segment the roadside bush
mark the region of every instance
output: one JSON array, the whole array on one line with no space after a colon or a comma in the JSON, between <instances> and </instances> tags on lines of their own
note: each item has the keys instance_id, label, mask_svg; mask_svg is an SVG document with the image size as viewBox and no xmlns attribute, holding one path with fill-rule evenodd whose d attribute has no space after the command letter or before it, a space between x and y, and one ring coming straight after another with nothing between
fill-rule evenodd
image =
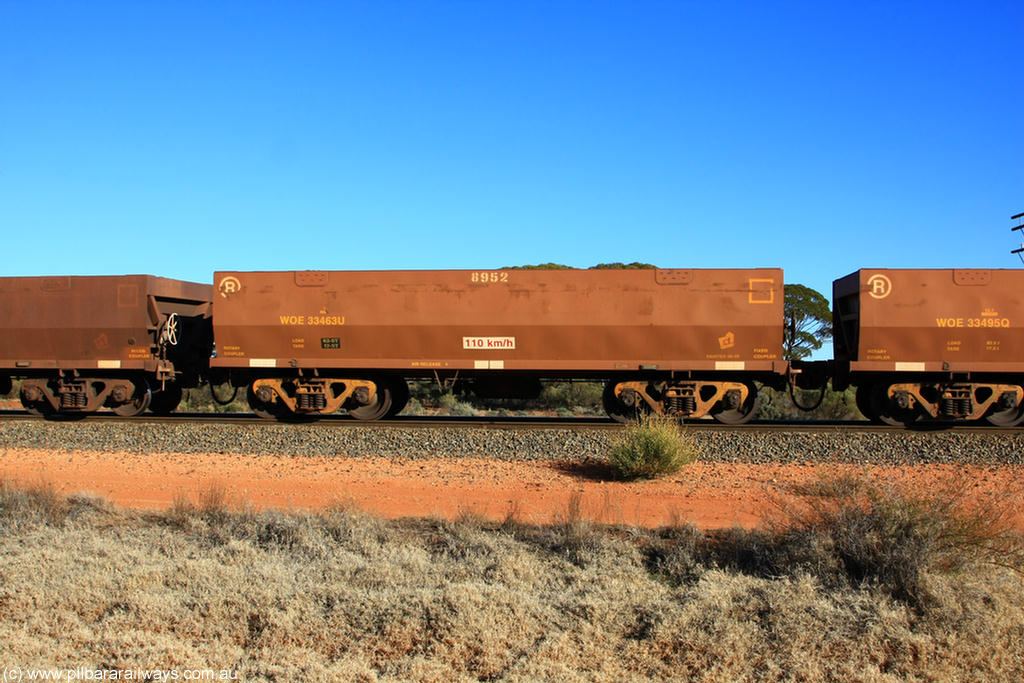
<instances>
[{"instance_id":1,"label":"roadside bush","mask_svg":"<svg viewBox=\"0 0 1024 683\"><path fill-rule=\"evenodd\" d=\"M250 408L245 398L245 389L240 389L234 394L234 398L228 404L223 405L213 400L208 383L200 386L184 390L182 400L177 409L178 412L203 412L220 413L249 412ZM232 389L220 385L216 390L223 400L232 395Z\"/></svg>"},{"instance_id":2,"label":"roadside bush","mask_svg":"<svg viewBox=\"0 0 1024 683\"><path fill-rule=\"evenodd\" d=\"M452 393L447 393L441 395L437 402L438 408L441 413L458 417L475 416L479 412L470 404L460 400Z\"/></svg>"},{"instance_id":3,"label":"roadside bush","mask_svg":"<svg viewBox=\"0 0 1024 683\"><path fill-rule=\"evenodd\" d=\"M1017 504L1007 499L965 502L964 489L953 486L946 490L911 493L848 477L811 483L798 489L802 502L790 507L759 529L750 530L737 528L713 532L688 550L700 563L764 578L809 575L834 589L871 587L922 612L936 600L929 582L936 576L957 574L985 565L998 565L1020 572L1024 567L1024 540L1010 520ZM658 568L674 580L686 580L686 573L669 564Z\"/></svg>"},{"instance_id":4,"label":"roadside bush","mask_svg":"<svg viewBox=\"0 0 1024 683\"><path fill-rule=\"evenodd\" d=\"M795 406L787 390L779 391L766 386L759 387L759 394L761 398L757 417L761 420L857 420L865 418L856 407L855 390L852 386L841 392L833 391L830 383L823 398L820 394L820 390L797 390L796 395L801 405L810 406L821 400L816 408L808 412L803 411Z\"/></svg>"},{"instance_id":5,"label":"roadside bush","mask_svg":"<svg viewBox=\"0 0 1024 683\"><path fill-rule=\"evenodd\" d=\"M560 417L568 417L577 413L590 414L602 414L604 410L602 402L603 386L600 382L552 382L545 385L539 398L534 402L537 409L556 411Z\"/></svg>"},{"instance_id":6,"label":"roadside bush","mask_svg":"<svg viewBox=\"0 0 1024 683\"><path fill-rule=\"evenodd\" d=\"M681 430L674 420L658 416L647 416L637 423L626 427L625 432L613 445L608 456L609 464L618 476L625 479L656 478L677 472L683 466L695 462L699 456L699 448L693 440Z\"/></svg>"},{"instance_id":7,"label":"roadside bush","mask_svg":"<svg viewBox=\"0 0 1024 683\"><path fill-rule=\"evenodd\" d=\"M537 411L556 414L561 417L569 417L581 415L603 415L602 395L603 385L599 382L543 382L540 395L535 398L483 398L474 394L468 384L462 383L454 387L441 387L435 381L414 380L409 383L411 401L416 400L426 413L435 412L459 416L488 414L505 416L514 415L524 416L530 413L523 411ZM405 413L410 414L408 408Z\"/></svg>"},{"instance_id":8,"label":"roadside bush","mask_svg":"<svg viewBox=\"0 0 1024 683\"><path fill-rule=\"evenodd\" d=\"M881 587L895 598L920 608L929 603L928 575L959 572L983 564L994 564L1021 569L1024 565L1024 543L1009 518L1015 506L1008 500L974 501L968 506L963 484L939 491L906 492L890 487L881 487L866 481L846 478L816 483L805 490L806 506L790 513L787 522L788 534L801 538L808 535L817 536L829 544L847 579L854 585L867 583Z\"/></svg>"}]
</instances>

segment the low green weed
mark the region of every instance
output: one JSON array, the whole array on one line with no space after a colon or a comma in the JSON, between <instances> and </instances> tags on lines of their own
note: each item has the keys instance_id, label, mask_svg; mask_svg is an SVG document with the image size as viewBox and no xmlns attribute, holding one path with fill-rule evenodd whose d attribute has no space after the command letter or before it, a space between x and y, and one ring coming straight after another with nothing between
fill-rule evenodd
<instances>
[{"instance_id":1,"label":"low green weed","mask_svg":"<svg viewBox=\"0 0 1024 683\"><path fill-rule=\"evenodd\" d=\"M662 477L676 472L686 465L695 462L699 456L699 449L695 442L681 430L674 420L658 416L647 416L636 424L626 427L624 434L614 443L608 456L609 463L618 476L625 479L646 479Z\"/></svg>"}]
</instances>

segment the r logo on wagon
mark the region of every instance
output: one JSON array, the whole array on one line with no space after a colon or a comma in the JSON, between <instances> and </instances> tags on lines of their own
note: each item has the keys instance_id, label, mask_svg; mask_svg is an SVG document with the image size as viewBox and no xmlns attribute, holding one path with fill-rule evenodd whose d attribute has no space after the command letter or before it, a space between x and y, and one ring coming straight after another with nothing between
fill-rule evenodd
<instances>
[{"instance_id":1,"label":"r logo on wagon","mask_svg":"<svg viewBox=\"0 0 1024 683\"><path fill-rule=\"evenodd\" d=\"M891 293L892 287L891 280L886 276L882 274L873 274L867 281L869 295L876 299L882 299L886 297Z\"/></svg>"},{"instance_id":2,"label":"r logo on wagon","mask_svg":"<svg viewBox=\"0 0 1024 683\"><path fill-rule=\"evenodd\" d=\"M218 290L223 298L227 298L231 294L237 293L241 290L242 286L239 279L233 276L223 277L218 285Z\"/></svg>"}]
</instances>

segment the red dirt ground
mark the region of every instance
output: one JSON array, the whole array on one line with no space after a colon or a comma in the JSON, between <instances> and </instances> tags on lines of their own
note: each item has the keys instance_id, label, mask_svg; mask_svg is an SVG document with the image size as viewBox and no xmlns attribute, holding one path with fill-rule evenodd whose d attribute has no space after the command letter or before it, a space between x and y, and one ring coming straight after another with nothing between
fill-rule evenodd
<instances>
[{"instance_id":1,"label":"red dirt ground","mask_svg":"<svg viewBox=\"0 0 1024 683\"><path fill-rule=\"evenodd\" d=\"M605 480L609 475L603 466L552 462L512 462L478 459L395 460L205 454L135 454L82 451L64 452L11 449L0 455L0 479L23 485L46 483L65 494L85 491L100 495L120 506L147 509L166 509L181 496L196 502L213 492L224 495L229 505L313 510L336 504L352 505L383 517L430 516L455 518L466 513L501 521L512 511L521 522L545 523L565 519L574 497L584 518L602 522L654 526L689 521L701 527L754 526L765 517L794 502L793 486L847 473L927 491L951 485L971 499L1014 494L1024 500L1024 468L1017 466L994 467L926 465L896 467L827 465L697 463L663 480L630 483ZM1016 524L1024 529L1024 509L1017 505Z\"/></svg>"}]
</instances>

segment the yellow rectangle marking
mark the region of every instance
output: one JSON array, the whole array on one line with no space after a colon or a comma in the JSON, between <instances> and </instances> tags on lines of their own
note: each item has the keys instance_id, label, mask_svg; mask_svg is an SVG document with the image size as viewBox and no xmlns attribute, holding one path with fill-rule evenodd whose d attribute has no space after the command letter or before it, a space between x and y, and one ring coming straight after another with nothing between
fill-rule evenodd
<instances>
[{"instance_id":1,"label":"yellow rectangle marking","mask_svg":"<svg viewBox=\"0 0 1024 683\"><path fill-rule=\"evenodd\" d=\"M770 304L774 303L774 279L766 278L750 278L748 282L748 302L752 304Z\"/></svg>"}]
</instances>

